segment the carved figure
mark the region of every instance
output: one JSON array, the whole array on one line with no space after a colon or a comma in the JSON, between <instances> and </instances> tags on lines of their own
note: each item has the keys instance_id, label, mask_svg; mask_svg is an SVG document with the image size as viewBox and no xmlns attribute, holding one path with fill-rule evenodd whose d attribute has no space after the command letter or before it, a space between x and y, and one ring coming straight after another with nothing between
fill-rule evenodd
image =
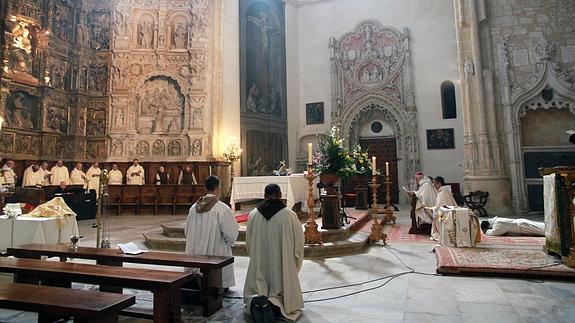
<instances>
[{"instance_id":1,"label":"carved figure","mask_svg":"<svg viewBox=\"0 0 575 323\"><path fill-rule=\"evenodd\" d=\"M114 28L117 35L122 35L126 33L127 29L127 25L126 20L124 16L124 14L117 10L115 12L115 19Z\"/></svg>"},{"instance_id":2,"label":"carved figure","mask_svg":"<svg viewBox=\"0 0 575 323\"><path fill-rule=\"evenodd\" d=\"M123 141L119 140L115 140L113 143L112 148L112 155L119 156L121 156L123 153Z\"/></svg>"},{"instance_id":3,"label":"carved figure","mask_svg":"<svg viewBox=\"0 0 575 323\"><path fill-rule=\"evenodd\" d=\"M32 48L30 37L30 32L27 28L27 24L23 22L20 22L13 28L12 33L14 36L12 46L16 48L24 50L27 54L31 54Z\"/></svg>"},{"instance_id":4,"label":"carved figure","mask_svg":"<svg viewBox=\"0 0 575 323\"><path fill-rule=\"evenodd\" d=\"M252 112L258 112L257 102L258 90L257 86L254 82L252 84L249 91L246 104L247 109Z\"/></svg>"},{"instance_id":5,"label":"carved figure","mask_svg":"<svg viewBox=\"0 0 575 323\"><path fill-rule=\"evenodd\" d=\"M145 156L149 155L149 143L145 141L139 141L136 147L136 154L139 156Z\"/></svg>"},{"instance_id":6,"label":"carved figure","mask_svg":"<svg viewBox=\"0 0 575 323\"><path fill-rule=\"evenodd\" d=\"M153 144L152 149L152 155L155 156L161 156L165 155L165 144L164 142L160 140L156 140Z\"/></svg>"},{"instance_id":7,"label":"carved figure","mask_svg":"<svg viewBox=\"0 0 575 323\"><path fill-rule=\"evenodd\" d=\"M159 108L155 110L157 111L156 112L155 119L152 120L152 132L162 132L163 130L164 124L164 116L163 109Z\"/></svg>"},{"instance_id":8,"label":"carved figure","mask_svg":"<svg viewBox=\"0 0 575 323\"><path fill-rule=\"evenodd\" d=\"M203 114L201 109L195 109L193 110L192 119L192 125L197 126L201 126L203 123Z\"/></svg>"},{"instance_id":9,"label":"carved figure","mask_svg":"<svg viewBox=\"0 0 575 323\"><path fill-rule=\"evenodd\" d=\"M474 75L475 75L475 70L473 61L468 57L465 58L464 67L464 73L466 78L468 78Z\"/></svg>"},{"instance_id":10,"label":"carved figure","mask_svg":"<svg viewBox=\"0 0 575 323\"><path fill-rule=\"evenodd\" d=\"M12 98L12 104L8 105L8 108L6 112L6 118L7 124L13 127L27 129L35 128L32 120L32 115L29 110L29 107L26 106L26 98L23 92L16 92Z\"/></svg>"},{"instance_id":11,"label":"carved figure","mask_svg":"<svg viewBox=\"0 0 575 323\"><path fill-rule=\"evenodd\" d=\"M140 22L138 25L138 46L141 48L150 48L152 47L153 37L153 23L149 22Z\"/></svg>"},{"instance_id":12,"label":"carved figure","mask_svg":"<svg viewBox=\"0 0 575 323\"><path fill-rule=\"evenodd\" d=\"M115 116L114 123L117 126L123 126L124 124L124 113L123 109L117 109Z\"/></svg>"},{"instance_id":13,"label":"carved figure","mask_svg":"<svg viewBox=\"0 0 575 323\"><path fill-rule=\"evenodd\" d=\"M186 44L187 37L186 30L183 25L182 23L179 23L175 29L174 32L172 39L172 47L177 48L185 48Z\"/></svg>"},{"instance_id":14,"label":"carved figure","mask_svg":"<svg viewBox=\"0 0 575 323\"><path fill-rule=\"evenodd\" d=\"M168 156L180 156L182 152L182 149L180 141L174 140L168 144Z\"/></svg>"},{"instance_id":15,"label":"carved figure","mask_svg":"<svg viewBox=\"0 0 575 323\"><path fill-rule=\"evenodd\" d=\"M201 139L195 139L192 144L192 156L201 156L202 152L202 144Z\"/></svg>"}]
</instances>

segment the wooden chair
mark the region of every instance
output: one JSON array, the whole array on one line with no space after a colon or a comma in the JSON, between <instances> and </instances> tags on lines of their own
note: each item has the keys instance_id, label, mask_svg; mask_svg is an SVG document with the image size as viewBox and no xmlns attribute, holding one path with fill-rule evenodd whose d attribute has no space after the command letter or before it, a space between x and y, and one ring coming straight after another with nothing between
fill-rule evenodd
<instances>
[{"instance_id":1,"label":"wooden chair","mask_svg":"<svg viewBox=\"0 0 575 323\"><path fill-rule=\"evenodd\" d=\"M140 196L139 207L152 207L154 211L154 214L157 214L156 209L156 203L158 192L158 185L143 185L141 191Z\"/></svg>"},{"instance_id":2,"label":"wooden chair","mask_svg":"<svg viewBox=\"0 0 575 323\"><path fill-rule=\"evenodd\" d=\"M108 206L109 208L114 207L116 207L116 215L120 214L121 201L122 195L122 191L123 186L121 185L109 185L108 188Z\"/></svg>"},{"instance_id":3,"label":"wooden chair","mask_svg":"<svg viewBox=\"0 0 575 323\"><path fill-rule=\"evenodd\" d=\"M175 215L175 210L176 206L175 202L177 193L178 185L158 185L158 192L155 207L155 214L158 214L158 206L170 206L172 209L172 214Z\"/></svg>"},{"instance_id":4,"label":"wooden chair","mask_svg":"<svg viewBox=\"0 0 575 323\"><path fill-rule=\"evenodd\" d=\"M139 206L140 194L142 186L140 185L123 185L122 188L121 200L121 204L119 207L119 213L121 213L121 207L128 206L133 206L135 210L135 215L139 214Z\"/></svg>"},{"instance_id":5,"label":"wooden chair","mask_svg":"<svg viewBox=\"0 0 575 323\"><path fill-rule=\"evenodd\" d=\"M464 196L465 200L465 204L472 210L477 212L482 217L487 217L488 214L484 207L486 205L489 194L488 192L479 191L475 191L468 194Z\"/></svg>"}]
</instances>

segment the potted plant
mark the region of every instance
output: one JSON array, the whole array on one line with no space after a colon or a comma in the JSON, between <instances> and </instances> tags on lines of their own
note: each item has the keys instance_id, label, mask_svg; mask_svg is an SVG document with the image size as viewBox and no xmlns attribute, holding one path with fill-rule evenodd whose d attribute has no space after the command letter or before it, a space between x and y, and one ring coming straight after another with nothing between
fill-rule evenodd
<instances>
[{"instance_id":1,"label":"potted plant","mask_svg":"<svg viewBox=\"0 0 575 323\"><path fill-rule=\"evenodd\" d=\"M329 194L333 194L333 185L341 178L345 178L356 174L355 167L355 163L353 158L349 153L348 149L344 147L344 140L340 137L339 132L336 126L333 126L328 134L321 136L319 142L320 150L315 156L314 164L315 164L315 171L320 175L320 179L323 184L325 184Z\"/></svg>"}]
</instances>

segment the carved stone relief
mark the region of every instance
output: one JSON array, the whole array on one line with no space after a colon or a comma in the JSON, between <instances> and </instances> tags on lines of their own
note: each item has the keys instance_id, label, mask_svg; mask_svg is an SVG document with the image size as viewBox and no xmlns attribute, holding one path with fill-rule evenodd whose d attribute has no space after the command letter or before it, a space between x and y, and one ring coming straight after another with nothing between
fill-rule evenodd
<instances>
[{"instance_id":1,"label":"carved stone relief","mask_svg":"<svg viewBox=\"0 0 575 323\"><path fill-rule=\"evenodd\" d=\"M89 43L91 48L97 50L106 50L110 49L110 17L109 12L95 11L89 15L89 23L88 27L89 31Z\"/></svg>"},{"instance_id":2,"label":"carved stone relief","mask_svg":"<svg viewBox=\"0 0 575 323\"><path fill-rule=\"evenodd\" d=\"M58 107L50 107L47 114L46 121L46 125L49 130L61 133L62 134L67 134L68 130L68 113L66 108Z\"/></svg>"},{"instance_id":3,"label":"carved stone relief","mask_svg":"<svg viewBox=\"0 0 575 323\"><path fill-rule=\"evenodd\" d=\"M149 143L145 141L139 141L136 146L136 154L139 156L148 156L149 154Z\"/></svg>"},{"instance_id":4,"label":"carved stone relief","mask_svg":"<svg viewBox=\"0 0 575 323\"><path fill-rule=\"evenodd\" d=\"M155 156L164 156L166 153L165 149L165 144L164 142L160 140L155 140L152 147L152 155Z\"/></svg>"},{"instance_id":5,"label":"carved stone relief","mask_svg":"<svg viewBox=\"0 0 575 323\"><path fill-rule=\"evenodd\" d=\"M112 143L111 155L114 156L122 156L124 152L124 142L121 140L113 140Z\"/></svg>"},{"instance_id":6,"label":"carved stone relief","mask_svg":"<svg viewBox=\"0 0 575 323\"><path fill-rule=\"evenodd\" d=\"M106 117L104 111L94 110L88 110L87 114L86 129L86 134L90 136L101 136L105 135L106 129Z\"/></svg>"},{"instance_id":7,"label":"carved stone relief","mask_svg":"<svg viewBox=\"0 0 575 323\"><path fill-rule=\"evenodd\" d=\"M23 129L37 129L38 115L38 98L31 95L25 92L17 91L10 94L6 100L5 115L6 126Z\"/></svg>"},{"instance_id":8,"label":"carved stone relief","mask_svg":"<svg viewBox=\"0 0 575 323\"><path fill-rule=\"evenodd\" d=\"M192 156L196 156L197 157L202 155L202 140L200 139L194 139L192 145Z\"/></svg>"},{"instance_id":9,"label":"carved stone relief","mask_svg":"<svg viewBox=\"0 0 575 323\"><path fill-rule=\"evenodd\" d=\"M24 155L36 156L40 154L41 141L40 137L36 136L26 135L17 135L15 143L15 153L18 153Z\"/></svg>"},{"instance_id":10,"label":"carved stone relief","mask_svg":"<svg viewBox=\"0 0 575 323\"><path fill-rule=\"evenodd\" d=\"M97 160L105 158L106 154L106 146L105 142L88 142L86 146L86 157L91 160Z\"/></svg>"},{"instance_id":11,"label":"carved stone relief","mask_svg":"<svg viewBox=\"0 0 575 323\"><path fill-rule=\"evenodd\" d=\"M180 141L178 140L172 140L174 141L170 141L168 145L168 156L181 156L182 154L182 145ZM201 142L200 144L200 155L201 153Z\"/></svg>"}]
</instances>

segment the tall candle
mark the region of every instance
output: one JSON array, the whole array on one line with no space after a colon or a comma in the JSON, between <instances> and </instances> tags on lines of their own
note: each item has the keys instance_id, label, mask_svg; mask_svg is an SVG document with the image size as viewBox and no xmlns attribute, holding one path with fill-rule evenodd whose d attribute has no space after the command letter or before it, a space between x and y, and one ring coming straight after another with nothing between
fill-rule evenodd
<instances>
[{"instance_id":1,"label":"tall candle","mask_svg":"<svg viewBox=\"0 0 575 323\"><path fill-rule=\"evenodd\" d=\"M374 177L377 173L376 166L376 157L374 156L372 156L372 174Z\"/></svg>"},{"instance_id":2,"label":"tall candle","mask_svg":"<svg viewBox=\"0 0 575 323\"><path fill-rule=\"evenodd\" d=\"M308 143L308 165L312 165L313 164L312 157L312 147L313 147L312 143Z\"/></svg>"},{"instance_id":3,"label":"tall candle","mask_svg":"<svg viewBox=\"0 0 575 323\"><path fill-rule=\"evenodd\" d=\"M389 176L389 162L384 163L386 164L386 175Z\"/></svg>"}]
</instances>

